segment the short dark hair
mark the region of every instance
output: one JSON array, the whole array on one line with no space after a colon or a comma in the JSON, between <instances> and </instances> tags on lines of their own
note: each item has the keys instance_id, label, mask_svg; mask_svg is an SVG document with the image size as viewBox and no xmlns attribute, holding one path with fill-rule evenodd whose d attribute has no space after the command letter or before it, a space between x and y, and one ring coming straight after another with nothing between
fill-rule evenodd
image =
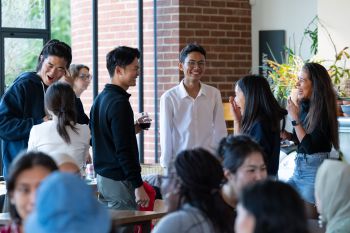
<instances>
[{"instance_id":1,"label":"short dark hair","mask_svg":"<svg viewBox=\"0 0 350 233\"><path fill-rule=\"evenodd\" d=\"M230 135L221 140L219 146L217 153L222 161L222 164L224 168L229 170L234 175L237 171L243 164L246 159L251 153L256 152L260 152L266 165L266 158L263 150L261 146L251 138L247 135L240 135L236 136Z\"/></svg>"},{"instance_id":2,"label":"short dark hair","mask_svg":"<svg viewBox=\"0 0 350 233\"><path fill-rule=\"evenodd\" d=\"M69 84L61 82L56 82L49 86L45 94L44 102L46 108L54 113L54 115L58 117L57 129L58 133L66 143L70 144L70 138L66 128L66 126L70 126L72 130L77 133L77 129L76 129L75 125L77 121L77 116L75 102L76 97L74 92L72 88Z\"/></svg>"},{"instance_id":3,"label":"short dark hair","mask_svg":"<svg viewBox=\"0 0 350 233\"><path fill-rule=\"evenodd\" d=\"M282 232L287 233L308 233L306 215L303 201L295 190L287 184L279 181L266 180L264 181L255 183L244 188L239 199L240 203L248 212L254 216L256 224L255 225L254 233L278 233Z\"/></svg>"},{"instance_id":4,"label":"short dark hair","mask_svg":"<svg viewBox=\"0 0 350 233\"><path fill-rule=\"evenodd\" d=\"M69 71L72 78L74 80L78 77L80 70L84 68L88 70L88 71L90 70L89 67L83 64L71 64L69 68Z\"/></svg>"},{"instance_id":5,"label":"short dark hair","mask_svg":"<svg viewBox=\"0 0 350 233\"><path fill-rule=\"evenodd\" d=\"M185 63L184 62L189 53L193 52L197 52L201 53L206 59L206 52L204 48L200 45L196 43L188 43L181 51L179 56L179 60L181 63Z\"/></svg>"},{"instance_id":6,"label":"short dark hair","mask_svg":"<svg viewBox=\"0 0 350 233\"><path fill-rule=\"evenodd\" d=\"M56 164L52 158L46 154L41 152L30 151L24 153L17 156L10 166L8 179L6 183L6 187L9 194L10 193L14 192L14 191L18 176L25 170L30 169L37 166L45 167L51 172L59 169ZM16 222L20 223L21 219L14 205L10 204L9 209L10 215L12 219Z\"/></svg>"},{"instance_id":7,"label":"short dark hair","mask_svg":"<svg viewBox=\"0 0 350 233\"><path fill-rule=\"evenodd\" d=\"M49 56L55 56L59 57L64 58L67 63L66 65L66 69L68 69L71 63L72 59L72 54L71 47L65 43L56 39L52 39L45 44L40 54L39 53L38 61L36 69L37 73L42 67L43 61Z\"/></svg>"},{"instance_id":8,"label":"short dark hair","mask_svg":"<svg viewBox=\"0 0 350 233\"><path fill-rule=\"evenodd\" d=\"M108 71L111 78L114 76L115 68L118 66L124 68L133 62L135 58L140 58L140 52L138 49L125 46L120 46L110 51L106 56L106 66Z\"/></svg>"}]
</instances>

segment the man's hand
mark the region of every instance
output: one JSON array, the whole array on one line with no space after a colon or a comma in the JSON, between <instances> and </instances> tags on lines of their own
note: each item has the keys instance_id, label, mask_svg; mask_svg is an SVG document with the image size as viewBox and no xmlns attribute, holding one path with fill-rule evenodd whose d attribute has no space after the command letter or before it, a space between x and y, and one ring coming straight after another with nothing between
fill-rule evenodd
<instances>
[{"instance_id":1,"label":"man's hand","mask_svg":"<svg viewBox=\"0 0 350 233\"><path fill-rule=\"evenodd\" d=\"M145 190L142 184L141 186L135 189L135 194L136 200L135 198L136 203L142 207L148 207L150 199Z\"/></svg>"}]
</instances>

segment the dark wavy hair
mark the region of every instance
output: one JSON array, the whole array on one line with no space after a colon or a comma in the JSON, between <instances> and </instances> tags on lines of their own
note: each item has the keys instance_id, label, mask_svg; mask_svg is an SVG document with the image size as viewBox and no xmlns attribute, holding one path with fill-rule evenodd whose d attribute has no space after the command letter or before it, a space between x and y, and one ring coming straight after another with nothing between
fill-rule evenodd
<instances>
[{"instance_id":1,"label":"dark wavy hair","mask_svg":"<svg viewBox=\"0 0 350 233\"><path fill-rule=\"evenodd\" d=\"M336 95L329 75L326 69L321 65L317 63L306 63L303 67L303 71L307 72L312 83L312 92L310 100L310 108L306 118L305 126L308 133L312 132L316 127L325 128L329 128L329 134L330 140L336 150L340 149L339 148L338 121L337 118Z\"/></svg>"},{"instance_id":2,"label":"dark wavy hair","mask_svg":"<svg viewBox=\"0 0 350 233\"><path fill-rule=\"evenodd\" d=\"M277 181L265 180L267 181L260 182L250 185L243 189L239 199L241 205L250 213L254 216L256 221L254 233L308 233L307 223L307 219L304 207L304 203L296 191L292 187L285 183Z\"/></svg>"},{"instance_id":3,"label":"dark wavy hair","mask_svg":"<svg viewBox=\"0 0 350 233\"><path fill-rule=\"evenodd\" d=\"M77 122L77 116L75 104L75 100L76 96L72 88L69 84L61 82L56 82L49 86L46 92L45 97L45 107L58 117L57 131L66 143L70 144L70 138L66 127L69 126L76 133L78 133L75 126Z\"/></svg>"},{"instance_id":4,"label":"dark wavy hair","mask_svg":"<svg viewBox=\"0 0 350 233\"><path fill-rule=\"evenodd\" d=\"M283 127L284 129L285 116L287 115L287 111L285 109L281 108L271 91L268 81L263 76L259 75L249 75L242 78L238 81L236 85L241 89L245 98L245 110L243 114L242 119L241 125L242 133L246 133L250 130L256 120L263 120L273 132L280 131L280 121L283 120Z\"/></svg>"},{"instance_id":5,"label":"dark wavy hair","mask_svg":"<svg viewBox=\"0 0 350 233\"><path fill-rule=\"evenodd\" d=\"M64 58L67 63L66 65L66 69L68 69L71 63L72 59L72 54L71 47L65 43L56 39L52 39L45 44L40 54L39 53L38 61L36 69L37 73L42 67L43 61L49 56L55 56L59 57Z\"/></svg>"},{"instance_id":6,"label":"dark wavy hair","mask_svg":"<svg viewBox=\"0 0 350 233\"><path fill-rule=\"evenodd\" d=\"M117 66L124 68L133 62L135 58L140 58L141 55L139 50L138 49L125 46L120 46L110 51L106 56L106 66L108 71L111 78L114 76L115 70Z\"/></svg>"},{"instance_id":7,"label":"dark wavy hair","mask_svg":"<svg viewBox=\"0 0 350 233\"><path fill-rule=\"evenodd\" d=\"M198 148L200 149L186 150L180 153L179 153L173 165L175 167L176 173L180 183L180 192L179 192L181 203L188 203L202 211L202 212L210 221L214 227L215 231L223 233L228 232L233 232L233 223L232 210L224 201L220 193L221 186L224 180L224 174L220 162L212 154L205 150Z\"/></svg>"},{"instance_id":8,"label":"dark wavy hair","mask_svg":"<svg viewBox=\"0 0 350 233\"><path fill-rule=\"evenodd\" d=\"M237 171L243 164L246 159L251 153L256 152L260 152L266 165L266 160L263 149L260 145L247 135L240 135L236 136L230 135L221 140L217 152L222 162L224 168L229 170L234 175Z\"/></svg>"},{"instance_id":9,"label":"dark wavy hair","mask_svg":"<svg viewBox=\"0 0 350 233\"><path fill-rule=\"evenodd\" d=\"M27 170L39 166L43 167L47 169L51 172L59 169L53 159L45 153L31 151L18 155L12 163L9 169L9 174L8 179L6 183L6 187L9 194L11 194L14 192L18 176L25 170ZM21 225L22 220L17 211L14 205L10 203L9 208L10 215L12 220Z\"/></svg>"}]
</instances>

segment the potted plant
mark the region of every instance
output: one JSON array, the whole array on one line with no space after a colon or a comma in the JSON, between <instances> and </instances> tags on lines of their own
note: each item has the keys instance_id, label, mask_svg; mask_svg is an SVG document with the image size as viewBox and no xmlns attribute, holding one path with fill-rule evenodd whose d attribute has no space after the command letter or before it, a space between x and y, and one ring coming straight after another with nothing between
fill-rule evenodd
<instances>
[{"instance_id":1,"label":"potted plant","mask_svg":"<svg viewBox=\"0 0 350 233\"><path fill-rule=\"evenodd\" d=\"M286 102L288 98L292 93L295 89L298 78L298 74L301 70L301 69L304 64L302 58L294 54L292 50L286 48L286 57L282 63L277 62L272 54L273 60L266 60L263 69L267 73L267 77L271 87L271 89L275 97L282 107L286 107Z\"/></svg>"},{"instance_id":2,"label":"potted plant","mask_svg":"<svg viewBox=\"0 0 350 233\"><path fill-rule=\"evenodd\" d=\"M307 36L312 40L311 52L314 56L317 52L318 40L317 34L318 30L317 26L312 31L311 26L319 25L325 30L334 48L335 54L335 59L330 61L324 60L316 60L315 57L305 62L316 62L322 64L327 68L338 97L340 104L350 104L350 69L347 65L350 58L349 50L348 46L344 48L338 53L332 38L326 28L319 20L317 16L316 16L304 31L304 37ZM278 63L270 49L272 60L267 59L263 61L263 69L269 82L274 95L281 105L283 107L285 107L287 98L291 95L293 89L294 89L298 79L298 74L304 64L304 60L299 56L294 54L293 50L289 48L285 48L285 59L283 59L282 63ZM303 39L302 40L299 49L300 49ZM340 105L339 108L341 110Z\"/></svg>"}]
</instances>

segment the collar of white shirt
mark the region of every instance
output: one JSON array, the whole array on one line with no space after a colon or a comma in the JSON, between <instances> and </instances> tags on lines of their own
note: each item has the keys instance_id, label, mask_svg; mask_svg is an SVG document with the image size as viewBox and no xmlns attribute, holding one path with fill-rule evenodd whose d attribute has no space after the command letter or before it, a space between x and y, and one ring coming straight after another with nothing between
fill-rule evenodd
<instances>
[{"instance_id":1,"label":"collar of white shirt","mask_svg":"<svg viewBox=\"0 0 350 233\"><path fill-rule=\"evenodd\" d=\"M179 85L179 90L180 98L182 99L188 97L189 97L189 95L185 88L183 81L184 80L182 80ZM206 97L207 93L207 90L206 85L201 82L200 81L200 86L201 86L200 90L198 94L198 96L205 95Z\"/></svg>"}]
</instances>

